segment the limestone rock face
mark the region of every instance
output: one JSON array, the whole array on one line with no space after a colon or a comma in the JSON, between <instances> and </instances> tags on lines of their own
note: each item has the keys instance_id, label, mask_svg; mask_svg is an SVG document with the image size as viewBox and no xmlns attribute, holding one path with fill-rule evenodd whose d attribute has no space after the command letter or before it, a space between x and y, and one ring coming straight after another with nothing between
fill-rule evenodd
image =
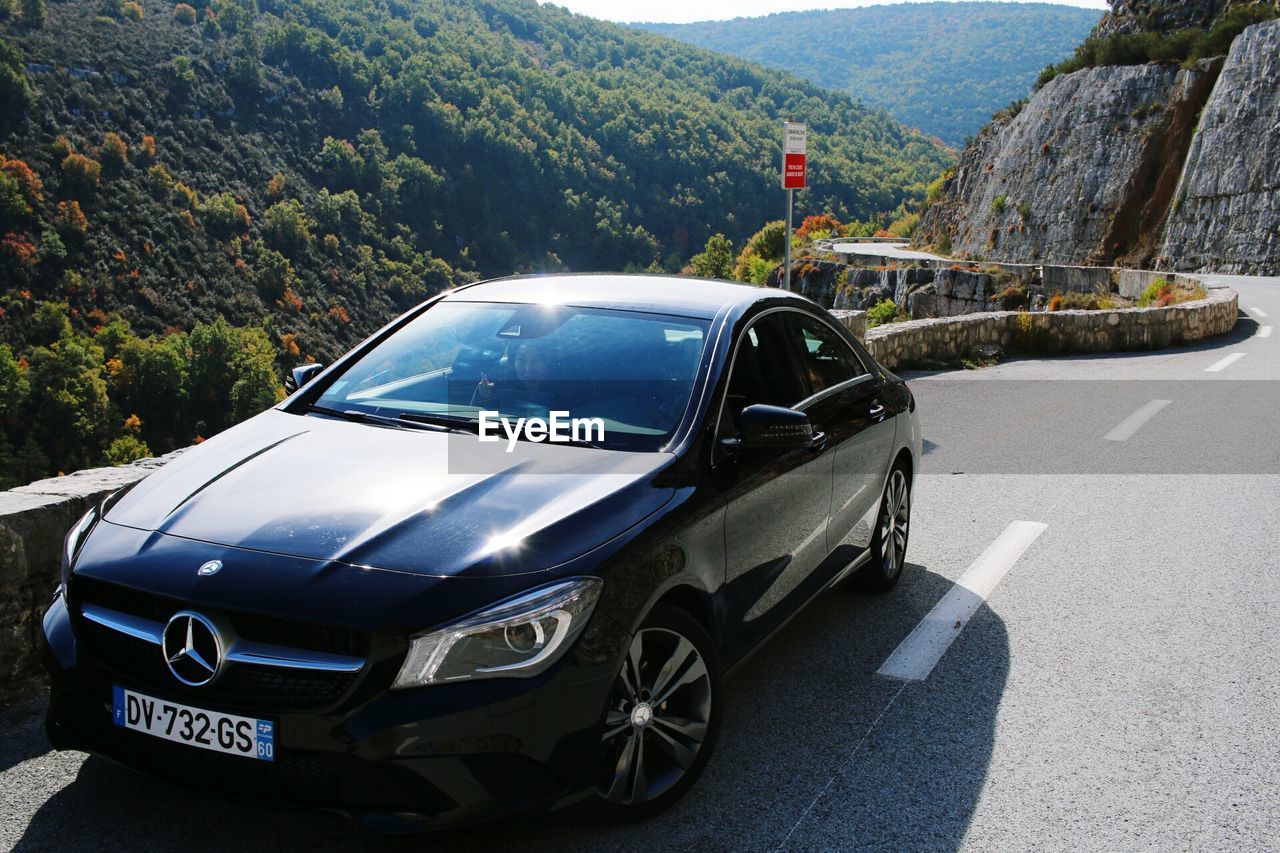
<instances>
[{"instance_id":1,"label":"limestone rock face","mask_svg":"<svg viewBox=\"0 0 1280 853\"><path fill-rule=\"evenodd\" d=\"M1159 263L1180 270L1273 274L1280 266L1280 19L1248 28L1236 39L1203 113L1169 214Z\"/></svg>"},{"instance_id":2,"label":"limestone rock face","mask_svg":"<svg viewBox=\"0 0 1280 853\"><path fill-rule=\"evenodd\" d=\"M1113 0L1110 11L1105 15L1097 28L1098 33L1128 33L1144 30L1170 31L1192 27L1207 27L1231 6L1244 5L1252 0Z\"/></svg>"},{"instance_id":3,"label":"limestone rock face","mask_svg":"<svg viewBox=\"0 0 1280 853\"><path fill-rule=\"evenodd\" d=\"M945 199L925 212L916 239L938 246L950 242L953 252L988 260L1039 261L1058 264L1107 263L1132 250L1144 210L1162 179L1170 196L1178 174L1165 175L1176 117L1197 110L1206 95L1213 71L1210 65L1190 71L1169 66L1095 67L1055 78L1038 91L1018 115L1002 124L990 124L964 153ZM1188 127L1182 145L1190 144Z\"/></svg>"},{"instance_id":4,"label":"limestone rock face","mask_svg":"<svg viewBox=\"0 0 1280 853\"><path fill-rule=\"evenodd\" d=\"M914 242L985 260L1073 265L1108 265L1188 271L1275 274L1280 270L1280 19L1248 27L1233 43L1227 57L1203 61L1191 70L1165 65L1097 67L1057 77L1037 92L1017 116L990 124L964 152L956 173L944 188L943 199L925 210ZM1218 14L1207 0L1202 8L1194 3L1149 3L1191 15Z\"/></svg>"}]
</instances>

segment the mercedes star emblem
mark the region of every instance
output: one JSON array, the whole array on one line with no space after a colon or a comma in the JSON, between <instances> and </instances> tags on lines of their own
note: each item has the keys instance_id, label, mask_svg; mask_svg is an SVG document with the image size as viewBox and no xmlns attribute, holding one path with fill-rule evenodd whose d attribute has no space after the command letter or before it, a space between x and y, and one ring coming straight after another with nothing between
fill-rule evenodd
<instances>
[{"instance_id":1,"label":"mercedes star emblem","mask_svg":"<svg viewBox=\"0 0 1280 853\"><path fill-rule=\"evenodd\" d=\"M208 576L218 573L223 567L223 563L218 560L211 560L204 563L198 568L197 573L200 576Z\"/></svg>"},{"instance_id":2,"label":"mercedes star emblem","mask_svg":"<svg viewBox=\"0 0 1280 853\"><path fill-rule=\"evenodd\" d=\"M222 640L213 624L206 618L194 612L183 611L174 615L169 621L163 633L162 650L169 670L182 683L191 686L202 686L213 680L219 673L223 658Z\"/></svg>"}]
</instances>

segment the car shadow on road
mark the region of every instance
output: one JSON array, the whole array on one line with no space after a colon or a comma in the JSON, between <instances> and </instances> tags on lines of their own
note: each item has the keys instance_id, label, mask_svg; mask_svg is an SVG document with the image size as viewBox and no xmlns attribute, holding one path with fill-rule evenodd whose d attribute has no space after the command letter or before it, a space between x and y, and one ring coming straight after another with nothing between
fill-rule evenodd
<instances>
[{"instance_id":1,"label":"car shadow on road","mask_svg":"<svg viewBox=\"0 0 1280 853\"><path fill-rule=\"evenodd\" d=\"M18 851L70 847L144 850L287 849L333 850L502 849L753 849L791 846L955 849L960 845L983 788L992 747L995 721L1010 662L1004 622L984 605L932 676L924 682L901 682L876 675L875 670L953 584L918 564L908 566L895 592L873 596L845 587L830 591L808 607L726 685L724 725L717 752L700 781L683 801L649 821L620 826L603 824L583 810L435 835L431 837L382 838L338 817L202 799L92 758L83 763L77 778L39 808L16 847Z\"/></svg>"}]
</instances>

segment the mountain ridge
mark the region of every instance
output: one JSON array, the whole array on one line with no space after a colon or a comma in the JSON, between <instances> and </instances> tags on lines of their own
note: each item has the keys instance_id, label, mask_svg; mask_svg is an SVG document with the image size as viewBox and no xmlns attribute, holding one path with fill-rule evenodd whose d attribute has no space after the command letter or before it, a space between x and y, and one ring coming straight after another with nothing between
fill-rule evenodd
<instances>
[{"instance_id":1,"label":"mountain ridge","mask_svg":"<svg viewBox=\"0 0 1280 853\"><path fill-rule=\"evenodd\" d=\"M870 105L885 108L901 122L937 136L949 145L959 146L999 108L1023 96L1044 66L1067 56L1101 18L1099 11L1047 3L925 2L890 4L844 9L773 13L767 16L684 24L633 24L638 28L789 71L821 85L849 92Z\"/></svg>"}]
</instances>

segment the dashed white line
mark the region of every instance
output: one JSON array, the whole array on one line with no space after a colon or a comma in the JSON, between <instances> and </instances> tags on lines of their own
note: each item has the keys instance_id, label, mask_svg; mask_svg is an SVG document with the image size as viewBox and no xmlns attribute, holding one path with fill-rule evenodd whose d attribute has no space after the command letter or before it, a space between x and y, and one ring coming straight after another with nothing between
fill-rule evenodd
<instances>
[{"instance_id":1,"label":"dashed white line","mask_svg":"<svg viewBox=\"0 0 1280 853\"><path fill-rule=\"evenodd\" d=\"M1273 329L1272 325L1266 325L1258 327L1257 336L1261 338L1267 338L1271 336Z\"/></svg>"},{"instance_id":2,"label":"dashed white line","mask_svg":"<svg viewBox=\"0 0 1280 853\"><path fill-rule=\"evenodd\" d=\"M1252 313L1258 317L1266 318L1268 315L1263 309L1252 307L1247 310Z\"/></svg>"},{"instance_id":3,"label":"dashed white line","mask_svg":"<svg viewBox=\"0 0 1280 853\"><path fill-rule=\"evenodd\" d=\"M1047 527L1044 523L1018 520L1011 523L1005 530L971 565L937 604L899 645L879 669L876 674L906 680L922 680L926 678L962 631L967 622L1021 556Z\"/></svg>"},{"instance_id":4,"label":"dashed white line","mask_svg":"<svg viewBox=\"0 0 1280 853\"><path fill-rule=\"evenodd\" d=\"M1113 441L1124 441L1131 438L1144 424L1173 401L1156 399L1148 403L1132 414L1104 436L1104 440Z\"/></svg>"},{"instance_id":5,"label":"dashed white line","mask_svg":"<svg viewBox=\"0 0 1280 853\"><path fill-rule=\"evenodd\" d=\"M1232 364L1241 359L1247 354L1244 353L1234 353L1227 356L1210 366L1206 368L1206 372L1220 372L1224 370Z\"/></svg>"}]
</instances>

